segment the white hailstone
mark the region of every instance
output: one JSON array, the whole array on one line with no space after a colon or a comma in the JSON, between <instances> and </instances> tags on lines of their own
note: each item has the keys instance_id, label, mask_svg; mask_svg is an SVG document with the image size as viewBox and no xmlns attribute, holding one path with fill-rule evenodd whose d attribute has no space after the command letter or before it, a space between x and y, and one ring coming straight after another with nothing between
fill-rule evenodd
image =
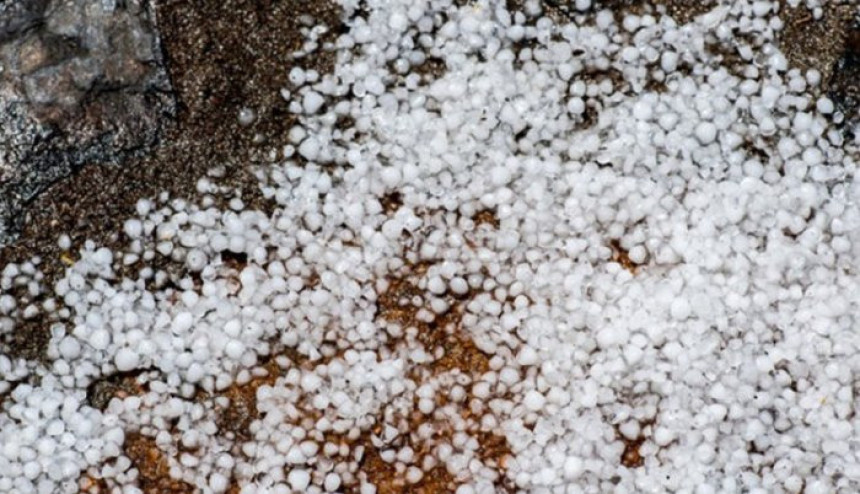
<instances>
[{"instance_id":1,"label":"white hailstone","mask_svg":"<svg viewBox=\"0 0 860 494\"><path fill-rule=\"evenodd\" d=\"M583 98L575 97L568 100L567 105L567 110L571 115L575 115L577 116L582 115L585 111L586 107L585 102L581 99Z\"/></svg>"},{"instance_id":2,"label":"white hailstone","mask_svg":"<svg viewBox=\"0 0 860 494\"><path fill-rule=\"evenodd\" d=\"M81 353L81 346L77 339L72 337L65 337L60 341L59 348L60 356L65 360L70 361L78 358Z\"/></svg>"},{"instance_id":3,"label":"white hailstone","mask_svg":"<svg viewBox=\"0 0 860 494\"><path fill-rule=\"evenodd\" d=\"M136 202L136 211L139 216L147 216L152 208L152 202L146 199L142 199Z\"/></svg>"},{"instance_id":4,"label":"white hailstone","mask_svg":"<svg viewBox=\"0 0 860 494\"><path fill-rule=\"evenodd\" d=\"M671 51L666 51L661 54L660 62L662 70L668 74L673 73L677 69L678 65L679 57L677 52Z\"/></svg>"},{"instance_id":5,"label":"white hailstone","mask_svg":"<svg viewBox=\"0 0 860 494\"><path fill-rule=\"evenodd\" d=\"M114 362L118 370L122 372L130 371L138 367L140 357L138 353L129 348L123 347L117 353Z\"/></svg>"},{"instance_id":6,"label":"white hailstone","mask_svg":"<svg viewBox=\"0 0 860 494\"><path fill-rule=\"evenodd\" d=\"M198 383L203 379L205 375L205 371L203 367L199 363L195 362L189 366L187 371L185 374L185 379L190 383Z\"/></svg>"},{"instance_id":7,"label":"white hailstone","mask_svg":"<svg viewBox=\"0 0 860 494\"><path fill-rule=\"evenodd\" d=\"M691 313L691 309L688 300L684 297L679 297L672 300L670 307L670 312L672 317L676 320L681 321L685 320L689 317Z\"/></svg>"},{"instance_id":8,"label":"white hailstone","mask_svg":"<svg viewBox=\"0 0 860 494\"><path fill-rule=\"evenodd\" d=\"M820 149L811 147L805 149L802 154L802 158L805 163L810 167L815 166L821 164L824 160L824 156Z\"/></svg>"},{"instance_id":9,"label":"white hailstone","mask_svg":"<svg viewBox=\"0 0 860 494\"><path fill-rule=\"evenodd\" d=\"M226 491L229 485L229 481L226 476L218 472L216 472L210 475L208 484L210 489L215 493L222 493Z\"/></svg>"},{"instance_id":10,"label":"white hailstone","mask_svg":"<svg viewBox=\"0 0 860 494\"><path fill-rule=\"evenodd\" d=\"M289 71L288 77L291 83L298 86L304 84L306 79L306 74L304 70L299 66L295 66Z\"/></svg>"},{"instance_id":11,"label":"white hailstone","mask_svg":"<svg viewBox=\"0 0 860 494\"><path fill-rule=\"evenodd\" d=\"M289 483L291 488L295 491L302 492L309 486L310 482L310 475L308 471L301 469L294 469L289 472L287 479Z\"/></svg>"},{"instance_id":12,"label":"white hailstone","mask_svg":"<svg viewBox=\"0 0 860 494\"><path fill-rule=\"evenodd\" d=\"M304 94L303 101L303 105L304 113L308 115L312 115L317 113L321 109L325 102L324 98L318 93L314 91L310 91Z\"/></svg>"},{"instance_id":13,"label":"white hailstone","mask_svg":"<svg viewBox=\"0 0 860 494\"><path fill-rule=\"evenodd\" d=\"M183 333L187 331L192 327L194 322L194 318L192 314L188 312L180 312L175 316L173 320L172 329L175 334L179 334Z\"/></svg>"},{"instance_id":14,"label":"white hailstone","mask_svg":"<svg viewBox=\"0 0 860 494\"><path fill-rule=\"evenodd\" d=\"M245 351L245 347L243 343L238 340L232 339L225 345L224 350L226 356L232 360L237 361L241 358Z\"/></svg>"},{"instance_id":15,"label":"white hailstone","mask_svg":"<svg viewBox=\"0 0 860 494\"><path fill-rule=\"evenodd\" d=\"M408 484L416 484L421 481L424 475L423 471L421 469L414 466L411 466L407 468L405 477Z\"/></svg>"},{"instance_id":16,"label":"white hailstone","mask_svg":"<svg viewBox=\"0 0 860 494\"><path fill-rule=\"evenodd\" d=\"M821 83L822 73L816 69L811 69L806 72L806 80L808 84L814 87L819 85Z\"/></svg>"},{"instance_id":17,"label":"white hailstone","mask_svg":"<svg viewBox=\"0 0 860 494\"><path fill-rule=\"evenodd\" d=\"M584 470L584 463L581 458L574 456L568 456L565 460L563 466L563 475L568 480L574 480L579 478Z\"/></svg>"},{"instance_id":18,"label":"white hailstone","mask_svg":"<svg viewBox=\"0 0 860 494\"><path fill-rule=\"evenodd\" d=\"M534 390L526 392L523 402L527 409L534 411L539 411L543 408L546 401L544 395Z\"/></svg>"},{"instance_id":19,"label":"white hailstone","mask_svg":"<svg viewBox=\"0 0 860 494\"><path fill-rule=\"evenodd\" d=\"M650 120L653 115L653 109L650 103L644 101L640 101L635 103L633 107L633 116L638 120Z\"/></svg>"},{"instance_id":20,"label":"white hailstone","mask_svg":"<svg viewBox=\"0 0 860 494\"><path fill-rule=\"evenodd\" d=\"M752 8L753 14L758 17L763 17L771 11L773 5L770 1L758 0L752 3Z\"/></svg>"},{"instance_id":21,"label":"white hailstone","mask_svg":"<svg viewBox=\"0 0 860 494\"><path fill-rule=\"evenodd\" d=\"M337 491L340 487L342 482L340 475L334 472L329 472L325 477L323 482L323 486L326 492L333 492Z\"/></svg>"},{"instance_id":22,"label":"white hailstone","mask_svg":"<svg viewBox=\"0 0 860 494\"><path fill-rule=\"evenodd\" d=\"M532 347L528 346L523 346L518 353L516 358L519 365L523 366L527 366L536 365L539 361L539 357L536 351Z\"/></svg>"},{"instance_id":23,"label":"white hailstone","mask_svg":"<svg viewBox=\"0 0 860 494\"><path fill-rule=\"evenodd\" d=\"M63 433L65 429L65 423L61 420L52 420L48 425L45 432L49 436L58 436Z\"/></svg>"},{"instance_id":24,"label":"white hailstone","mask_svg":"<svg viewBox=\"0 0 860 494\"><path fill-rule=\"evenodd\" d=\"M644 264L647 260L647 252L645 248L641 245L636 245L631 248L628 252L628 256L631 261L636 264Z\"/></svg>"},{"instance_id":25,"label":"white hailstone","mask_svg":"<svg viewBox=\"0 0 860 494\"><path fill-rule=\"evenodd\" d=\"M126 235L130 238L135 239L139 238L143 232L143 225L141 221L137 219L129 219L124 222L124 231Z\"/></svg>"},{"instance_id":26,"label":"white hailstone","mask_svg":"<svg viewBox=\"0 0 860 494\"><path fill-rule=\"evenodd\" d=\"M825 96L821 96L816 102L816 107L819 112L826 115L829 115L833 113L835 109L835 106L832 100Z\"/></svg>"},{"instance_id":27,"label":"white hailstone","mask_svg":"<svg viewBox=\"0 0 860 494\"><path fill-rule=\"evenodd\" d=\"M664 427L658 426L654 431L653 436L653 440L658 446L663 447L668 446L671 442L675 440L675 434L670 430Z\"/></svg>"},{"instance_id":28,"label":"white hailstone","mask_svg":"<svg viewBox=\"0 0 860 494\"><path fill-rule=\"evenodd\" d=\"M383 182L387 187L392 188L397 187L400 183L402 179L402 175L399 169L395 167L386 167L381 170L381 178Z\"/></svg>"},{"instance_id":29,"label":"white hailstone","mask_svg":"<svg viewBox=\"0 0 860 494\"><path fill-rule=\"evenodd\" d=\"M418 401L418 407L419 411L425 415L431 414L435 409L435 402L431 399L423 398Z\"/></svg>"},{"instance_id":30,"label":"white hailstone","mask_svg":"<svg viewBox=\"0 0 860 494\"><path fill-rule=\"evenodd\" d=\"M88 337L87 342L93 349L98 350L106 350L111 341L111 336L109 332L102 328L100 328L93 331Z\"/></svg>"},{"instance_id":31,"label":"white hailstone","mask_svg":"<svg viewBox=\"0 0 860 494\"><path fill-rule=\"evenodd\" d=\"M203 270L206 265L208 261L208 257L202 250L196 249L191 249L186 255L185 261L187 266L190 271L194 272L198 272Z\"/></svg>"},{"instance_id":32,"label":"white hailstone","mask_svg":"<svg viewBox=\"0 0 860 494\"><path fill-rule=\"evenodd\" d=\"M60 249L65 251L70 249L72 245L70 236L66 234L61 234L58 239L57 244Z\"/></svg>"},{"instance_id":33,"label":"white hailstone","mask_svg":"<svg viewBox=\"0 0 860 494\"><path fill-rule=\"evenodd\" d=\"M469 287L467 282L464 278L460 277L455 277L450 280L449 285L449 289L455 294L459 295L463 295L469 292Z\"/></svg>"},{"instance_id":34,"label":"white hailstone","mask_svg":"<svg viewBox=\"0 0 860 494\"><path fill-rule=\"evenodd\" d=\"M407 17L400 11L396 9L389 17L388 21L388 25L395 33L400 33L406 30L408 26L409 21Z\"/></svg>"},{"instance_id":35,"label":"white hailstone","mask_svg":"<svg viewBox=\"0 0 860 494\"><path fill-rule=\"evenodd\" d=\"M310 161L316 160L319 154L320 148L320 143L315 137L310 137L301 142L298 149L300 155L306 159Z\"/></svg>"},{"instance_id":36,"label":"white hailstone","mask_svg":"<svg viewBox=\"0 0 860 494\"><path fill-rule=\"evenodd\" d=\"M717 126L712 122L705 121L698 124L695 129L695 135L701 144L706 145L714 142L717 136Z\"/></svg>"},{"instance_id":37,"label":"white hailstone","mask_svg":"<svg viewBox=\"0 0 860 494\"><path fill-rule=\"evenodd\" d=\"M445 283L440 276L434 276L429 279L427 285L428 290L432 293L438 295L445 293L447 287Z\"/></svg>"},{"instance_id":38,"label":"white hailstone","mask_svg":"<svg viewBox=\"0 0 860 494\"><path fill-rule=\"evenodd\" d=\"M240 125L244 126L248 126L252 124L256 120L257 116L256 112L251 108L246 107L239 110L238 121Z\"/></svg>"}]
</instances>

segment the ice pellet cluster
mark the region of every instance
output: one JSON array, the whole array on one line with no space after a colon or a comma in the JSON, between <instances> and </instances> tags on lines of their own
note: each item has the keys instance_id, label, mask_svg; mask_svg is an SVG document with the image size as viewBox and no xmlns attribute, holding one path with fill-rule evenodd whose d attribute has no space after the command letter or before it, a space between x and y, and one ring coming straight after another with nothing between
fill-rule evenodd
<instances>
[{"instance_id":1,"label":"ice pellet cluster","mask_svg":"<svg viewBox=\"0 0 860 494\"><path fill-rule=\"evenodd\" d=\"M129 444L149 440L169 478L195 493L413 492L445 479L437 493L851 493L860 491L856 382L860 364L858 326L860 216L857 142L845 142L841 115L822 90L820 73L791 68L775 43L782 25L779 2L733 0L680 25L662 9L622 16L580 0L564 15L544 13L536 0L510 11L505 1L341 0L348 29L336 42L337 64L330 75L294 67L282 93L300 122L271 152L272 164L260 170L262 192L274 205L269 212L253 210L210 178L199 179L199 204L167 197L143 198L123 228L128 248L117 252L87 242L56 286L43 287L37 262L6 266L0 281L0 333L39 316L52 322L47 362L0 355L0 493L143 492L144 469ZM124 379L128 386L97 407L95 388ZM22 302L19 294L48 297L40 304ZM248 107L237 118L251 123L257 113Z\"/></svg>"}]
</instances>

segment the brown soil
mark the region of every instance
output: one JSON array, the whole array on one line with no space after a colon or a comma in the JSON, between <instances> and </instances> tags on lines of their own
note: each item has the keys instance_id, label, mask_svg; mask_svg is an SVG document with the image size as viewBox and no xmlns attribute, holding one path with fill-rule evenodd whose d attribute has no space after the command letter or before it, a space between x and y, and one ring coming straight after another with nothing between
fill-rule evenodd
<instances>
[{"instance_id":1,"label":"brown soil","mask_svg":"<svg viewBox=\"0 0 860 494\"><path fill-rule=\"evenodd\" d=\"M816 21L809 10L801 4L798 8L792 8L783 0L781 3L780 16L786 25L780 35L780 48L787 56L790 67L805 70L815 69L820 72L825 85L833 76L836 63L845 49L856 11L856 6L850 6L847 2L841 6L838 2L826 2L823 7L824 16Z\"/></svg>"},{"instance_id":2,"label":"brown soil","mask_svg":"<svg viewBox=\"0 0 860 494\"><path fill-rule=\"evenodd\" d=\"M438 316L431 322L425 322L418 319L417 315L421 307L415 305L412 301L425 299L427 295L417 288L414 277L419 276L428 269L426 264L410 267L408 274L400 277L392 277L388 279L388 288L380 294L377 303L379 308L378 317L387 322L399 324L403 328L417 328L416 339L431 356L441 349L443 355L431 365L433 373L437 374L455 369L472 374L479 375L489 370L489 356L479 350L460 326L464 308L463 301L450 296L448 301L450 308L446 313ZM405 341L394 341L392 346L405 344ZM475 295L471 294L462 299L467 300Z\"/></svg>"},{"instance_id":3,"label":"brown soil","mask_svg":"<svg viewBox=\"0 0 860 494\"><path fill-rule=\"evenodd\" d=\"M139 487L146 494L190 494L196 491L193 486L181 481L170 479L168 460L157 446L154 439L138 434L129 434L125 440L125 452L139 472Z\"/></svg>"},{"instance_id":4,"label":"brown soil","mask_svg":"<svg viewBox=\"0 0 860 494\"><path fill-rule=\"evenodd\" d=\"M609 244L612 251L611 260L621 265L625 269L634 275L637 274L640 265L634 262L630 259L628 251L622 247L620 243L617 239L612 239Z\"/></svg>"}]
</instances>

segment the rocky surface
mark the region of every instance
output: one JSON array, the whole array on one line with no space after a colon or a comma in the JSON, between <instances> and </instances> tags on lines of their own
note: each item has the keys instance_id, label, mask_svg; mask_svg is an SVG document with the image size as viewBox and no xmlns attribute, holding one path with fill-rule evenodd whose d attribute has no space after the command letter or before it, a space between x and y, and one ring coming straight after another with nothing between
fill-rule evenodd
<instances>
[{"instance_id":1,"label":"rocky surface","mask_svg":"<svg viewBox=\"0 0 860 494\"><path fill-rule=\"evenodd\" d=\"M844 128L851 138L856 137L858 126L860 126L860 13L858 18L853 24L846 37L846 42L840 56L834 65L834 69L828 85L828 94L836 103L837 107L845 117Z\"/></svg>"},{"instance_id":2,"label":"rocky surface","mask_svg":"<svg viewBox=\"0 0 860 494\"><path fill-rule=\"evenodd\" d=\"M22 227L24 206L48 186L89 162L116 164L131 153L146 149L156 142L165 120L172 116L175 107L155 28L154 11L146 0L75 2L63 0L19 0L0 3L0 162L0 244L8 243Z\"/></svg>"}]
</instances>

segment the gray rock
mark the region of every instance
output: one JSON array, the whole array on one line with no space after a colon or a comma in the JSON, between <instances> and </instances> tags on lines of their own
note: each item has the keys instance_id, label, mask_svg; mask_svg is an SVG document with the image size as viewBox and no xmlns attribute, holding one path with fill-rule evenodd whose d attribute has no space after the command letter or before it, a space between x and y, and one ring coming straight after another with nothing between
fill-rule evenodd
<instances>
[{"instance_id":1,"label":"gray rock","mask_svg":"<svg viewBox=\"0 0 860 494\"><path fill-rule=\"evenodd\" d=\"M131 154L142 152L155 144L166 122L173 118L176 105L159 45L154 12L149 0L0 0L0 246L12 240L22 224L26 205L53 183L86 164L118 165Z\"/></svg>"}]
</instances>

